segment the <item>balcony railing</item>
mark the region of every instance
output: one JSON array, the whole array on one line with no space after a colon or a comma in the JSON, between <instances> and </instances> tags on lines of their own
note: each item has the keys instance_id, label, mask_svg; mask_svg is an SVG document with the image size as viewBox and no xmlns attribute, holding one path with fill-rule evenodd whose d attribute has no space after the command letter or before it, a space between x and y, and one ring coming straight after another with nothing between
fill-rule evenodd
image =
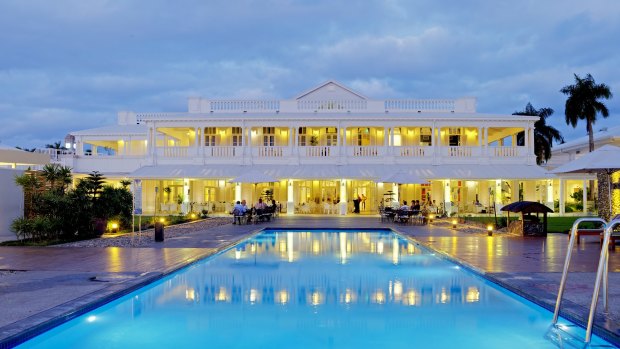
<instances>
[{"instance_id":1,"label":"balcony railing","mask_svg":"<svg viewBox=\"0 0 620 349\"><path fill-rule=\"evenodd\" d=\"M402 157L406 157L419 158L432 155L432 147L428 146L399 146L394 148L394 153L393 151L394 156Z\"/></svg>"},{"instance_id":2,"label":"balcony railing","mask_svg":"<svg viewBox=\"0 0 620 349\"><path fill-rule=\"evenodd\" d=\"M477 156L481 156L481 148L477 146L449 146L445 147L442 147L442 155L448 157L455 157L460 158Z\"/></svg>"},{"instance_id":3,"label":"balcony railing","mask_svg":"<svg viewBox=\"0 0 620 349\"><path fill-rule=\"evenodd\" d=\"M205 157L227 158L234 157L239 157L243 155L243 147L229 146L212 146L208 147L205 147L203 153Z\"/></svg>"},{"instance_id":4,"label":"balcony railing","mask_svg":"<svg viewBox=\"0 0 620 349\"><path fill-rule=\"evenodd\" d=\"M324 157L339 156L338 147L332 146L300 146L298 153L300 157Z\"/></svg>"},{"instance_id":5,"label":"balcony railing","mask_svg":"<svg viewBox=\"0 0 620 349\"><path fill-rule=\"evenodd\" d=\"M523 156L525 147L512 147L503 146L499 147L489 147L489 155L493 157L503 157L507 158L514 157Z\"/></svg>"},{"instance_id":6,"label":"balcony railing","mask_svg":"<svg viewBox=\"0 0 620 349\"><path fill-rule=\"evenodd\" d=\"M196 148L192 147L163 147L156 149L157 156L161 157L170 158L186 158L194 156L196 153Z\"/></svg>"},{"instance_id":7,"label":"balcony railing","mask_svg":"<svg viewBox=\"0 0 620 349\"><path fill-rule=\"evenodd\" d=\"M380 146L346 146L346 155L354 157L380 157L386 155L386 147Z\"/></svg>"},{"instance_id":8,"label":"balcony railing","mask_svg":"<svg viewBox=\"0 0 620 349\"><path fill-rule=\"evenodd\" d=\"M259 147L252 147L252 156L259 158L277 158L289 155L289 146L261 146Z\"/></svg>"}]
</instances>

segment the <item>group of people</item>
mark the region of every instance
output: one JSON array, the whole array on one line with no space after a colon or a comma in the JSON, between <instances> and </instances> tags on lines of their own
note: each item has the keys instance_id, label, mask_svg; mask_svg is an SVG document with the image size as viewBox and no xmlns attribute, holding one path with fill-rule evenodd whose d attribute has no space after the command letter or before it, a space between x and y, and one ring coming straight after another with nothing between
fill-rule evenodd
<instances>
[{"instance_id":1,"label":"group of people","mask_svg":"<svg viewBox=\"0 0 620 349\"><path fill-rule=\"evenodd\" d=\"M411 205L411 206L408 205L406 199L405 201L404 199L403 204L400 208L400 210L411 211L419 211L421 210L421 206L419 200L412 200Z\"/></svg>"},{"instance_id":2,"label":"group of people","mask_svg":"<svg viewBox=\"0 0 620 349\"><path fill-rule=\"evenodd\" d=\"M244 216L250 216L250 217L254 214L258 216L261 220L267 217L264 213L269 212L269 219L274 212L277 210L277 204L275 200L271 200L269 204L264 203L261 197L258 201L253 208L248 208L247 204L245 199L236 202L233 208L232 215L233 213L233 224L241 223L241 218Z\"/></svg>"}]
</instances>

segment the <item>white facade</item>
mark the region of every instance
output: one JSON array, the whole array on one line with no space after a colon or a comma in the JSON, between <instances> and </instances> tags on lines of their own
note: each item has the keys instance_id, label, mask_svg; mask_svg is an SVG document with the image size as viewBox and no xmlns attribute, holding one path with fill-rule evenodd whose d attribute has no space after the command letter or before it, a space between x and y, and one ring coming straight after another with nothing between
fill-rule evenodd
<instances>
[{"instance_id":1,"label":"white facade","mask_svg":"<svg viewBox=\"0 0 620 349\"><path fill-rule=\"evenodd\" d=\"M351 202L352 197L372 195L372 208L390 188L398 195L426 200L429 193L448 206L463 207L474 201L474 194L466 195L470 187L476 186L475 201L486 199L488 206L502 202L502 194L513 187L512 199L516 199L516 187L535 201L550 201L542 187L547 185L550 175L536 165L533 144L533 126L538 117L476 113L476 98L440 99L405 99L371 100L334 81L329 81L288 100L217 100L189 97L187 112L171 113L119 112L117 125L95 129L71 132L75 139L75 154L61 160L80 174L98 170L110 178L139 178L153 182L143 200L157 212L162 202L175 201L164 197L160 189L178 187L174 193L165 192L181 199L184 210L192 202L201 203L211 196L200 188L214 188L221 203L243 196L255 197L247 186L228 187L226 181L254 168L274 176L281 182L272 185L276 200L287 203L290 211L309 200L320 206L327 201ZM428 186L396 188L376 181L393 171L409 171L431 182ZM231 192L242 190L243 194L219 193L223 190ZM365 182L364 190L355 185ZM519 132L525 135L517 142Z\"/></svg>"}]
</instances>

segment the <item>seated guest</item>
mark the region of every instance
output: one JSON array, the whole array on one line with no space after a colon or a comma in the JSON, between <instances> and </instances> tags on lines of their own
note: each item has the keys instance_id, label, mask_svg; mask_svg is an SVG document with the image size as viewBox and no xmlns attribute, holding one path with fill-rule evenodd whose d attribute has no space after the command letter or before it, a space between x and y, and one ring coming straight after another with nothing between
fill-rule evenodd
<instances>
[{"instance_id":1,"label":"seated guest","mask_svg":"<svg viewBox=\"0 0 620 349\"><path fill-rule=\"evenodd\" d=\"M233 224L236 224L237 219L239 222L240 225L241 223L241 216L243 216L246 212L247 208L242 205L240 201L237 201L233 209Z\"/></svg>"},{"instance_id":2,"label":"seated guest","mask_svg":"<svg viewBox=\"0 0 620 349\"><path fill-rule=\"evenodd\" d=\"M404 199L403 204L400 208L400 210L410 210L410 208L407 204L407 201L405 200Z\"/></svg>"},{"instance_id":3,"label":"seated guest","mask_svg":"<svg viewBox=\"0 0 620 349\"><path fill-rule=\"evenodd\" d=\"M255 209L258 210L264 210L266 207L265 203L263 203L262 198L259 198L258 202L255 206Z\"/></svg>"},{"instance_id":4,"label":"seated guest","mask_svg":"<svg viewBox=\"0 0 620 349\"><path fill-rule=\"evenodd\" d=\"M414 211L420 211L420 207L419 200L415 200L412 202L413 204L411 208Z\"/></svg>"}]
</instances>

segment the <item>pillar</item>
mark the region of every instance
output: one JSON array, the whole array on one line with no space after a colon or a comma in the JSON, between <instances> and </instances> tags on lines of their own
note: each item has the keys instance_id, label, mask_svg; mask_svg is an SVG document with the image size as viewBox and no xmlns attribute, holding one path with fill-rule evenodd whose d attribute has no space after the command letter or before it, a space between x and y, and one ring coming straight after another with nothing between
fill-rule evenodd
<instances>
[{"instance_id":1,"label":"pillar","mask_svg":"<svg viewBox=\"0 0 620 349\"><path fill-rule=\"evenodd\" d=\"M483 155L487 156L489 155L488 144L489 144L488 137L488 127L484 127L484 135L483 139L484 145L484 153Z\"/></svg>"},{"instance_id":2,"label":"pillar","mask_svg":"<svg viewBox=\"0 0 620 349\"><path fill-rule=\"evenodd\" d=\"M293 180L289 179L288 181L287 179L287 211L287 215L294 215L294 191Z\"/></svg>"},{"instance_id":3,"label":"pillar","mask_svg":"<svg viewBox=\"0 0 620 349\"><path fill-rule=\"evenodd\" d=\"M188 213L190 209L189 205L190 199L190 186L189 184L190 182L188 178L184 178L183 181L183 201L181 209L183 214L187 214Z\"/></svg>"},{"instance_id":4,"label":"pillar","mask_svg":"<svg viewBox=\"0 0 620 349\"><path fill-rule=\"evenodd\" d=\"M385 147L389 146L388 138L389 130L387 127L384 127L384 145Z\"/></svg>"},{"instance_id":5,"label":"pillar","mask_svg":"<svg viewBox=\"0 0 620 349\"><path fill-rule=\"evenodd\" d=\"M560 178L559 181L559 213L564 216L565 210L565 181L566 183L565 179Z\"/></svg>"},{"instance_id":6,"label":"pillar","mask_svg":"<svg viewBox=\"0 0 620 349\"><path fill-rule=\"evenodd\" d=\"M553 179L552 181L551 179L546 182L547 186L547 190L546 201L547 206L551 208L552 209L554 209L554 200Z\"/></svg>"},{"instance_id":7,"label":"pillar","mask_svg":"<svg viewBox=\"0 0 620 349\"><path fill-rule=\"evenodd\" d=\"M241 192L241 183L235 183L234 186L234 198L235 204L237 201L241 201L241 197L242 193Z\"/></svg>"},{"instance_id":8,"label":"pillar","mask_svg":"<svg viewBox=\"0 0 620 349\"><path fill-rule=\"evenodd\" d=\"M583 213L586 214L587 214L588 210L587 209L587 195L588 181L584 179L583 182L582 186L583 190L582 191Z\"/></svg>"},{"instance_id":9,"label":"pillar","mask_svg":"<svg viewBox=\"0 0 620 349\"><path fill-rule=\"evenodd\" d=\"M451 195L450 180L446 180L442 182L443 188L443 194L444 210L447 215L451 212Z\"/></svg>"},{"instance_id":10,"label":"pillar","mask_svg":"<svg viewBox=\"0 0 620 349\"><path fill-rule=\"evenodd\" d=\"M340 208L340 215L346 215L347 213L347 191L346 184L347 184L345 179L341 179L340 184L340 204L339 202Z\"/></svg>"},{"instance_id":11,"label":"pillar","mask_svg":"<svg viewBox=\"0 0 620 349\"><path fill-rule=\"evenodd\" d=\"M393 183L392 186L392 192L395 193L394 198L395 196L395 201L399 203L400 206L400 197L399 188L397 183Z\"/></svg>"}]
</instances>

